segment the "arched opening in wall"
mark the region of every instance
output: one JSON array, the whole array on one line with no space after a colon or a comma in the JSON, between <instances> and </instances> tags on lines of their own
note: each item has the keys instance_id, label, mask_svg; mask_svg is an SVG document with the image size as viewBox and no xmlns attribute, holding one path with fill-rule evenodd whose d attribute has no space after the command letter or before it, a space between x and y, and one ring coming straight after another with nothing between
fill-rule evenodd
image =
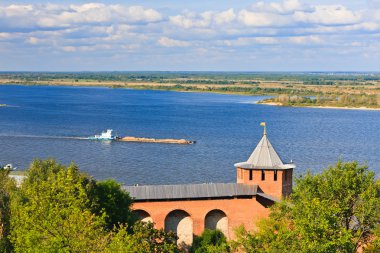
<instances>
[{"instance_id":1,"label":"arched opening in wall","mask_svg":"<svg viewBox=\"0 0 380 253\"><path fill-rule=\"evenodd\" d=\"M228 218L226 214L223 211L216 209L209 212L208 212L205 218L205 227L206 229L215 230L217 229L223 232L226 237L228 238Z\"/></svg>"},{"instance_id":2,"label":"arched opening in wall","mask_svg":"<svg viewBox=\"0 0 380 253\"><path fill-rule=\"evenodd\" d=\"M177 234L178 239L177 244L182 247L186 247L192 244L193 240L193 221L189 214L186 212L182 210L176 210L172 211L166 216L165 221L165 231L167 232L171 231Z\"/></svg>"},{"instance_id":3,"label":"arched opening in wall","mask_svg":"<svg viewBox=\"0 0 380 253\"><path fill-rule=\"evenodd\" d=\"M143 210L134 210L133 212L137 218L139 220L143 222L153 222L153 220L149 213Z\"/></svg>"}]
</instances>

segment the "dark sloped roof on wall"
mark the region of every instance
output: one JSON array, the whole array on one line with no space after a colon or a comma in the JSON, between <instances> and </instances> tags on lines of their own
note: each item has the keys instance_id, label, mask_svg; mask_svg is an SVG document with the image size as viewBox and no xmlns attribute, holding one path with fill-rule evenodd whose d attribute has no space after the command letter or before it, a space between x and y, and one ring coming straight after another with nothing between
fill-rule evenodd
<instances>
[{"instance_id":1,"label":"dark sloped roof on wall","mask_svg":"<svg viewBox=\"0 0 380 253\"><path fill-rule=\"evenodd\" d=\"M158 185L136 186L122 186L122 190L123 189L131 194L129 195L136 200L159 200L182 199L216 198L231 197L255 196L257 193L257 185L248 185L233 183L205 183L203 184L194 184L172 185Z\"/></svg>"}]
</instances>

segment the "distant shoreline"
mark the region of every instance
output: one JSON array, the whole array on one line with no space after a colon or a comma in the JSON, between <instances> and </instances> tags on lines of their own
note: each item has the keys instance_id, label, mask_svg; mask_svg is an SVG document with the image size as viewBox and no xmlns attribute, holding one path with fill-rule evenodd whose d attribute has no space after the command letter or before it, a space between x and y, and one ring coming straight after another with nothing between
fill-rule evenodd
<instances>
[{"instance_id":1,"label":"distant shoreline","mask_svg":"<svg viewBox=\"0 0 380 253\"><path fill-rule=\"evenodd\" d=\"M310 106L304 105L306 106L294 105L283 105L282 103L278 102L259 102L257 103L262 105L277 106L286 107L305 108L326 109L332 109L351 110L364 110L369 111L367 110L374 111L380 111L380 108L361 107L353 107L341 106L343 107L335 106Z\"/></svg>"},{"instance_id":2,"label":"distant shoreline","mask_svg":"<svg viewBox=\"0 0 380 253\"><path fill-rule=\"evenodd\" d=\"M61 81L55 82L48 82L44 81L34 82L24 82L6 81L0 79L0 85L31 86L51 86L74 87L86 87L90 88L94 87L99 87L121 89L148 90L172 91L179 92L210 93L231 95L254 96L272 96L276 94L252 94L245 92L224 91L214 90L209 90L203 89L210 85L204 84L181 84L185 89L177 88L175 83L148 83L126 82L86 82L81 82L81 83ZM213 84L212 86L217 88L220 87L228 87L228 85ZM194 87L198 89L190 90L186 89L186 87ZM239 85L239 87L251 87L248 85Z\"/></svg>"},{"instance_id":3,"label":"distant shoreline","mask_svg":"<svg viewBox=\"0 0 380 253\"><path fill-rule=\"evenodd\" d=\"M119 88L141 90L159 90L164 91L187 92L210 93L231 95L254 96L276 96L280 94L266 94L264 93L252 94L244 92L233 91L208 90L204 88L210 86L207 84L181 84L182 88L178 88L175 83L157 83L153 82L149 83L137 82L104 81L98 82L92 81L88 82L58 81L32 81L26 82L3 79L0 79L0 85L10 85L33 86L58 86L81 87L96 87L115 88ZM380 108L364 107L335 106L327 106L319 105L321 106L307 105L285 105L279 102L266 102L263 100L257 102L257 104L275 106L305 108L328 109L355 110L365 110L380 111ZM217 88L220 87L228 87L228 85L213 84L212 86ZM237 87L251 87L253 86L241 84ZM9 105L1 104L0 105L4 107ZM194 89L185 89L189 87Z\"/></svg>"}]
</instances>

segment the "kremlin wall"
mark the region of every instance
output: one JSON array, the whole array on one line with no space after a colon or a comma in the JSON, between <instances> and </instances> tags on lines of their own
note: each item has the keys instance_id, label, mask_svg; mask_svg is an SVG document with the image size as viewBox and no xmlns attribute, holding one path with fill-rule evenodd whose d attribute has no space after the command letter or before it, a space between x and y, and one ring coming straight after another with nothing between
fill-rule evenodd
<instances>
[{"instance_id":1,"label":"kremlin wall","mask_svg":"<svg viewBox=\"0 0 380 253\"><path fill-rule=\"evenodd\" d=\"M149 221L154 223L156 228L163 228L167 231L174 231L178 237L178 244L184 246L192 245L194 235L199 235L206 229L219 229L230 239L234 239L234 229L243 224L247 230L254 229L257 221L269 215L269 207L275 202L291 193L294 164L284 164L268 139L266 132L265 123L261 123L264 127L264 133L262 138L247 161L235 164L236 172L236 183L216 183L168 185L122 186L134 199L133 209L136 215L143 221Z\"/></svg>"}]
</instances>

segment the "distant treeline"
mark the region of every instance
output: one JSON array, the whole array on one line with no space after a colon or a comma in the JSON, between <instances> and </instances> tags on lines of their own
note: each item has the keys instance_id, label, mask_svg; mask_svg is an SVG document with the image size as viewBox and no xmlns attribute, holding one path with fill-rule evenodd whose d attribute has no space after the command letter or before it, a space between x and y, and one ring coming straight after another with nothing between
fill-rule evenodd
<instances>
[{"instance_id":1,"label":"distant treeline","mask_svg":"<svg viewBox=\"0 0 380 253\"><path fill-rule=\"evenodd\" d=\"M151 72L0 72L0 78L9 79L14 79L28 81L47 81L60 80L64 79L82 81L89 80L102 82L103 81L115 81L126 82L130 81L137 82L159 82L166 83L171 82L187 84L192 83L196 84L200 83L209 84L233 84L237 83L244 84L255 84L261 81L297 82L314 85L343 85L348 83L352 85L359 84L363 85L363 83L369 85L373 84L367 82L376 81L380 81L380 73L329 73L319 72L315 73L307 72L303 73L299 72L212 72L156 72Z\"/></svg>"},{"instance_id":2,"label":"distant treeline","mask_svg":"<svg viewBox=\"0 0 380 253\"><path fill-rule=\"evenodd\" d=\"M221 87L219 86L215 87L209 86L202 87L196 86L186 86L178 84L176 85L172 85L168 86L162 85L140 85L142 86L136 85L131 87L138 89L166 90L171 91L181 91L204 92L227 93L241 94L254 95L274 95L281 94L302 95L316 95L323 94L319 92L315 92L305 89L280 88L266 88L255 86L250 87L238 86L225 86ZM124 87L122 86L117 86L117 85L113 88Z\"/></svg>"},{"instance_id":3,"label":"distant treeline","mask_svg":"<svg viewBox=\"0 0 380 253\"><path fill-rule=\"evenodd\" d=\"M355 94L343 94L339 95L335 94L328 95L326 94L323 96L318 95L314 97L305 97L294 95L283 94L276 97L265 100L262 102L275 102L280 103L285 106L327 106L350 107L368 107L375 108L380 107L380 95Z\"/></svg>"}]
</instances>

